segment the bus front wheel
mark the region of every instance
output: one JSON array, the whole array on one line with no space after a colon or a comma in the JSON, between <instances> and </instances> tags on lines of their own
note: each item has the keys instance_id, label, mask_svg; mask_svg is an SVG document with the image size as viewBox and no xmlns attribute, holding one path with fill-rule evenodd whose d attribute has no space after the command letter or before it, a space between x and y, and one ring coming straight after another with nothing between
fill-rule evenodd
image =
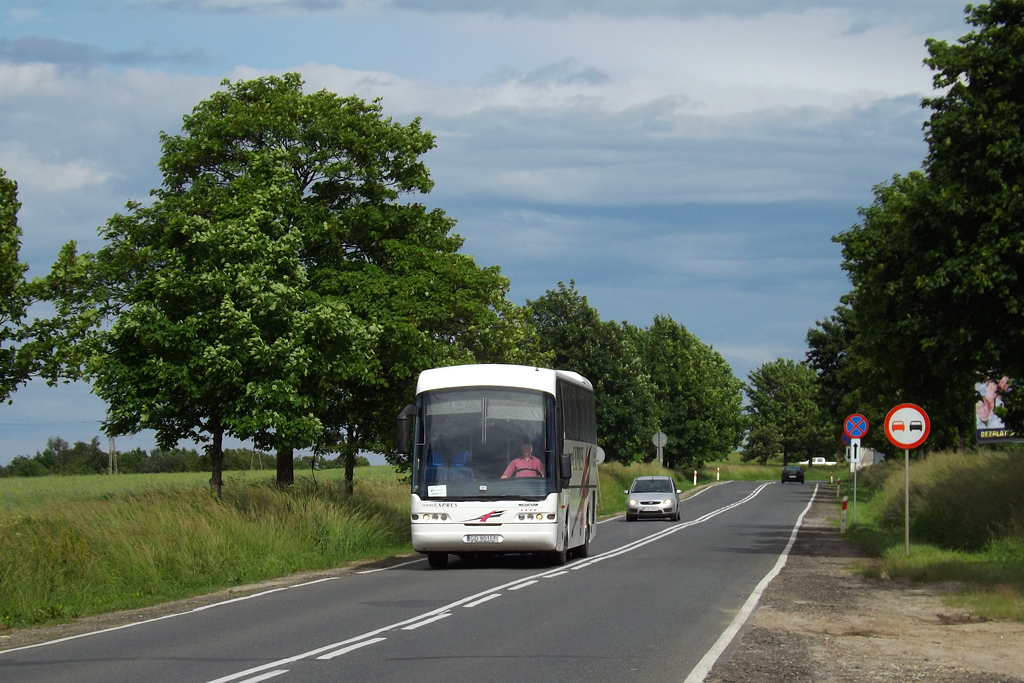
<instances>
[{"instance_id":1,"label":"bus front wheel","mask_svg":"<svg viewBox=\"0 0 1024 683\"><path fill-rule=\"evenodd\" d=\"M428 563L431 568L440 569L446 568L448 564L448 553L442 552L427 552Z\"/></svg>"},{"instance_id":2,"label":"bus front wheel","mask_svg":"<svg viewBox=\"0 0 1024 683\"><path fill-rule=\"evenodd\" d=\"M589 555L589 549L591 532L591 528L588 524L585 534L584 544L575 548L575 557L581 559L587 558Z\"/></svg>"}]
</instances>

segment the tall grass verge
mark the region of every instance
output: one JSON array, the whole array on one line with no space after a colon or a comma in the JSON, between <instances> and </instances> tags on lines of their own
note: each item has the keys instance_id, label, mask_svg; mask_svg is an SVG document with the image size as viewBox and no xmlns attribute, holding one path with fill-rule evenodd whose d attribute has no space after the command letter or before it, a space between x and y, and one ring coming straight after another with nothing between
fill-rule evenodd
<instances>
[{"instance_id":1,"label":"tall grass verge","mask_svg":"<svg viewBox=\"0 0 1024 683\"><path fill-rule=\"evenodd\" d=\"M866 570L868 574L919 581L957 581L963 587L946 601L986 617L1024 620L1024 502L1020 496L1024 485L1024 453L978 452L965 454L939 453L911 463L910 479L911 555L905 558L904 534L905 478L904 462L898 460L862 470L858 484L858 522L850 528L850 537L880 561ZM844 494L853 493L844 482Z\"/></svg>"},{"instance_id":2,"label":"tall grass verge","mask_svg":"<svg viewBox=\"0 0 1024 683\"><path fill-rule=\"evenodd\" d=\"M220 501L199 487L167 487L112 493L93 498L67 498L28 506L23 512L7 513L0 523L0 626L11 627L147 605L304 570L329 568L356 559L385 556L409 550L408 491L396 481L358 481L350 497L335 483L316 484L302 477L292 489L283 491L266 482L239 482L228 488Z\"/></svg>"}]
</instances>

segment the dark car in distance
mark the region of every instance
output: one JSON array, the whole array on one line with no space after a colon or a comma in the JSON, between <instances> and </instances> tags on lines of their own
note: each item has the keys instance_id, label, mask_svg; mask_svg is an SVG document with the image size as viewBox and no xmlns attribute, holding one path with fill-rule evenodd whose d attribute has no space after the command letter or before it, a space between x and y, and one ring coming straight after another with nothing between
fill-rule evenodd
<instances>
[{"instance_id":1,"label":"dark car in distance","mask_svg":"<svg viewBox=\"0 0 1024 683\"><path fill-rule=\"evenodd\" d=\"M804 472L802 468L798 466L785 466L782 471L781 478L781 483L785 483L788 481L804 483Z\"/></svg>"}]
</instances>

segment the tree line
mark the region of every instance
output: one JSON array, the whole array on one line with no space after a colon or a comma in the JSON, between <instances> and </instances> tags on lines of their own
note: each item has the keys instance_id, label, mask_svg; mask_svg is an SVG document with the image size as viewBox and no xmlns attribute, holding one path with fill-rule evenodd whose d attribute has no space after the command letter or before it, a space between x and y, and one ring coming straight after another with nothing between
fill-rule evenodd
<instances>
[{"instance_id":1,"label":"tree line","mask_svg":"<svg viewBox=\"0 0 1024 683\"><path fill-rule=\"evenodd\" d=\"M506 299L509 283L497 267L482 267L464 253L451 216L421 203L434 184L421 157L436 145L418 118L404 125L385 117L381 103L322 91L304 94L298 73L229 82L184 116L180 135L160 134L162 183L147 202L131 201L101 227L102 249L82 253L74 241L63 246L48 275L27 282L19 254L17 185L0 170L0 395L9 402L16 388L36 376L54 384L84 379L109 408L102 428L110 436L154 430L159 453L173 452L183 439L203 444L214 493L221 492L227 434L274 454L278 483L291 484L297 448L340 459L350 489L358 452L375 450L400 467L408 466L394 448L394 418L413 393L417 374L425 368L471 362L528 364L577 370L596 383L601 435L610 458L625 461L643 458L651 435L660 428L670 434L669 461L685 465L731 451L741 440L740 384L722 357L668 317L645 329L601 319L570 282L521 307ZM27 308L37 302L51 306L53 316L30 318Z\"/></svg>"},{"instance_id":2,"label":"tree line","mask_svg":"<svg viewBox=\"0 0 1024 683\"><path fill-rule=\"evenodd\" d=\"M139 448L116 452L112 463L108 452L102 449L98 436L88 442L78 441L72 445L57 436L47 440L46 448L32 456L17 455L7 466L0 467L0 477L31 477L52 475L106 474L112 467L122 474L203 472L212 469L208 455L193 449L175 448L167 451L156 449L149 451ZM223 471L259 470L276 470L276 459L273 454L245 448L225 448L223 455ZM295 459L296 468L323 470L344 467L342 459L320 459L308 454ZM369 466L369 461L365 456L356 456L356 466Z\"/></svg>"}]
</instances>

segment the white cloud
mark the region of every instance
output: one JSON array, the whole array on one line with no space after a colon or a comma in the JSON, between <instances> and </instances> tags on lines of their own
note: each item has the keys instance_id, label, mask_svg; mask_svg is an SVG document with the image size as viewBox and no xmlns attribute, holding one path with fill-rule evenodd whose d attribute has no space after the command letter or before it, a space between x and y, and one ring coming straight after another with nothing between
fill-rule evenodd
<instances>
[{"instance_id":1,"label":"white cloud","mask_svg":"<svg viewBox=\"0 0 1024 683\"><path fill-rule=\"evenodd\" d=\"M101 168L97 163L80 159L61 162L53 162L45 161L33 155L25 149L17 146L0 146L0 166L5 169L10 177L16 178L21 189L43 193L58 193L101 185L115 175L112 171Z\"/></svg>"}]
</instances>

